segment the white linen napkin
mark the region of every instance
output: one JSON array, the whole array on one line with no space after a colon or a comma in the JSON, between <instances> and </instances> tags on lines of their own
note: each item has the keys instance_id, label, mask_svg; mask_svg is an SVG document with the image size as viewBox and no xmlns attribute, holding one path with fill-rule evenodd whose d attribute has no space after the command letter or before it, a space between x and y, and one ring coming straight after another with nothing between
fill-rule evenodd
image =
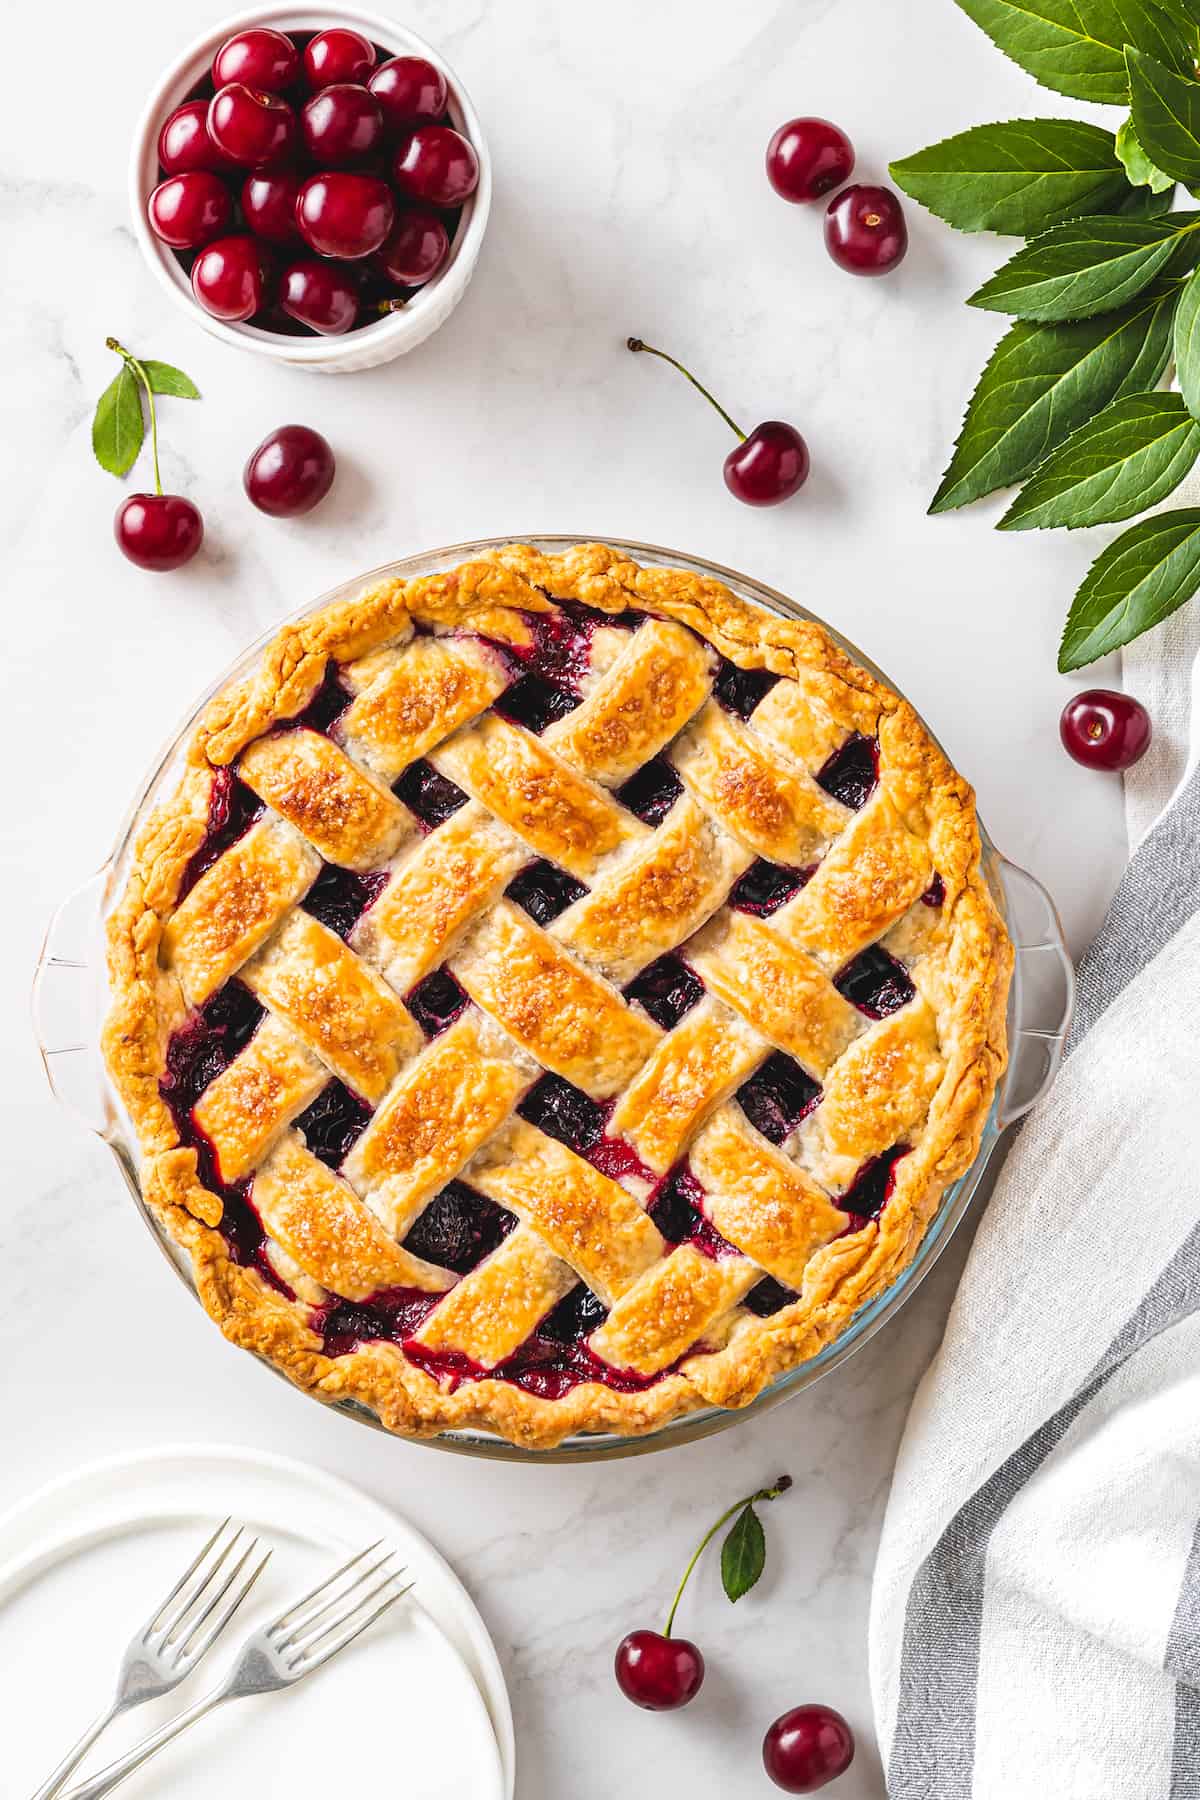
<instances>
[{"instance_id":1,"label":"white linen napkin","mask_svg":"<svg viewBox=\"0 0 1200 1800\"><path fill-rule=\"evenodd\" d=\"M1193 681L1200 635L1200 601L1125 655L1125 685L1151 708L1156 745L1126 780L1132 859L1100 934L1081 962L1078 1010L1063 1072L1012 1148L970 1255L940 1350L916 1395L898 1458L874 1579L870 1652L877 1727L892 1800L1200 1800L1200 780Z\"/></svg>"}]
</instances>

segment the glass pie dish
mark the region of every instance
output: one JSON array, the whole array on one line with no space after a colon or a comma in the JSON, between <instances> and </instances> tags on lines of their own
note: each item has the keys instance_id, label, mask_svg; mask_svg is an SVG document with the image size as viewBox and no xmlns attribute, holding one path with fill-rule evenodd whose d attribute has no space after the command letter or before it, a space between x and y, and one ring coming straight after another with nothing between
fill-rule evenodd
<instances>
[{"instance_id":1,"label":"glass pie dish","mask_svg":"<svg viewBox=\"0 0 1200 1800\"><path fill-rule=\"evenodd\" d=\"M454 1451L519 1460L579 1460L653 1450L708 1434L802 1390L873 1335L916 1288L967 1209L990 1155L1004 1130L1047 1090L1059 1066L1073 998L1073 973L1053 903L1035 879L1001 856L981 826L983 873L1015 946L1016 970L1008 1002L1009 1067L991 1107L975 1163L945 1194L914 1258L887 1290L864 1304L837 1338L814 1357L776 1380L747 1408L694 1411L636 1439L613 1433L576 1434L550 1450L521 1449L484 1431L449 1430L428 1441ZM217 690L248 673L267 638L249 648L203 696L154 764L103 867L62 905L49 926L35 981L34 1012L39 1043L52 1089L66 1107L110 1146L142 1215L180 1276L192 1286L190 1260L162 1231L141 1193L136 1135L106 1071L100 1051L100 1029L109 1003L104 947L106 917L126 884L133 846L147 816L175 788L184 750L202 709ZM464 543L391 563L350 580L293 614L294 619L355 595L368 583L430 575L520 540L549 555L575 544L574 537L546 536ZM656 546L608 539L618 554L669 566L724 583L742 600L788 620L813 617L792 600L738 573ZM380 1423L362 1403L343 1397L332 1404L369 1424ZM849 655L884 682L888 679L851 644L830 634Z\"/></svg>"}]
</instances>

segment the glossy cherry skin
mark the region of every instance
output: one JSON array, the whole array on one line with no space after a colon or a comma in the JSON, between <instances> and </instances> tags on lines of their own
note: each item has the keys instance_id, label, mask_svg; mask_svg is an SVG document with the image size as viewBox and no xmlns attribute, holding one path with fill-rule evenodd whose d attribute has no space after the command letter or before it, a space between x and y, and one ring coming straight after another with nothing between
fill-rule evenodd
<instances>
[{"instance_id":1,"label":"glossy cherry skin","mask_svg":"<svg viewBox=\"0 0 1200 1800\"><path fill-rule=\"evenodd\" d=\"M247 168L259 168L285 161L295 150L297 142L297 121L291 107L277 95L239 83L231 83L217 91L209 104L206 127L213 142L232 162Z\"/></svg>"},{"instance_id":2,"label":"glossy cherry skin","mask_svg":"<svg viewBox=\"0 0 1200 1800\"><path fill-rule=\"evenodd\" d=\"M203 539L203 523L200 513L191 501L181 496L137 493L125 498L114 518L114 536L119 547L128 560L148 571L165 571L180 567L195 555Z\"/></svg>"},{"instance_id":3,"label":"glossy cherry skin","mask_svg":"<svg viewBox=\"0 0 1200 1800\"><path fill-rule=\"evenodd\" d=\"M446 79L427 59L413 56L397 56L379 65L370 78L368 86L380 107L387 127L394 131L408 130L422 123L437 121L446 110L448 94Z\"/></svg>"},{"instance_id":4,"label":"glossy cherry skin","mask_svg":"<svg viewBox=\"0 0 1200 1800\"><path fill-rule=\"evenodd\" d=\"M888 189L859 184L845 189L831 201L826 211L824 226L826 248L838 266L852 273L876 277L888 272L903 260L908 246L908 231L902 208L897 196Z\"/></svg>"},{"instance_id":5,"label":"glossy cherry skin","mask_svg":"<svg viewBox=\"0 0 1200 1800\"><path fill-rule=\"evenodd\" d=\"M172 175L198 170L204 170L217 173L230 171L233 166L213 142L207 131L208 100L193 100L182 105L170 114L160 130L158 141L158 160L165 174Z\"/></svg>"},{"instance_id":6,"label":"glossy cherry skin","mask_svg":"<svg viewBox=\"0 0 1200 1800\"><path fill-rule=\"evenodd\" d=\"M627 1698L646 1710L659 1711L673 1710L688 1704L695 1696L703 1682L705 1669L703 1656L695 1644L683 1638L668 1638L651 1630L638 1630L627 1635L618 1646L614 1662L617 1683Z\"/></svg>"},{"instance_id":7,"label":"glossy cherry skin","mask_svg":"<svg viewBox=\"0 0 1200 1800\"><path fill-rule=\"evenodd\" d=\"M811 461L805 440L795 428L783 421L765 421L757 426L726 457L724 463L724 482L733 496L748 505L765 506L780 503L795 494L808 478Z\"/></svg>"},{"instance_id":8,"label":"glossy cherry skin","mask_svg":"<svg viewBox=\"0 0 1200 1800\"><path fill-rule=\"evenodd\" d=\"M319 254L353 260L367 256L381 246L394 222L394 203L388 185L378 177L347 171L333 171L312 176L300 189L296 204L296 220L303 239Z\"/></svg>"},{"instance_id":9,"label":"glossy cherry skin","mask_svg":"<svg viewBox=\"0 0 1200 1800\"><path fill-rule=\"evenodd\" d=\"M301 240L295 216L296 200L300 185L300 177L292 171L262 171L249 174L241 187L241 202L247 228L256 236L272 244L284 246L300 244Z\"/></svg>"},{"instance_id":10,"label":"glossy cherry skin","mask_svg":"<svg viewBox=\"0 0 1200 1800\"><path fill-rule=\"evenodd\" d=\"M400 193L436 206L451 207L459 205L475 191L479 177L478 161L470 143L451 127L434 124L420 127L401 140L392 163L392 178Z\"/></svg>"},{"instance_id":11,"label":"glossy cherry skin","mask_svg":"<svg viewBox=\"0 0 1200 1800\"><path fill-rule=\"evenodd\" d=\"M782 198L795 204L815 201L848 179L854 166L855 154L849 138L831 122L819 117L803 117L790 120L778 128L770 140L766 154L766 172L771 185Z\"/></svg>"},{"instance_id":12,"label":"glossy cherry skin","mask_svg":"<svg viewBox=\"0 0 1200 1800\"><path fill-rule=\"evenodd\" d=\"M373 263L389 280L402 287L418 287L428 282L444 265L449 254L449 236L442 219L429 208L414 207L400 212L390 234L373 258Z\"/></svg>"},{"instance_id":13,"label":"glossy cherry skin","mask_svg":"<svg viewBox=\"0 0 1200 1800\"><path fill-rule=\"evenodd\" d=\"M845 1719L834 1709L815 1704L805 1704L790 1710L775 1721L765 1734L762 1753L764 1767L771 1780L789 1794L815 1793L846 1771L853 1759L855 1747L853 1735Z\"/></svg>"},{"instance_id":14,"label":"glossy cherry skin","mask_svg":"<svg viewBox=\"0 0 1200 1800\"><path fill-rule=\"evenodd\" d=\"M359 305L359 293L355 284L346 273L335 264L312 259L290 263L283 269L279 282L278 303L284 313L323 335L338 335L351 329L356 321Z\"/></svg>"},{"instance_id":15,"label":"glossy cherry skin","mask_svg":"<svg viewBox=\"0 0 1200 1800\"><path fill-rule=\"evenodd\" d=\"M1064 747L1074 760L1087 767L1113 772L1123 771L1138 761L1148 749L1152 735L1151 720L1145 707L1133 697L1120 691L1097 689L1078 693L1064 707L1060 720L1060 736Z\"/></svg>"},{"instance_id":16,"label":"glossy cherry skin","mask_svg":"<svg viewBox=\"0 0 1200 1800\"><path fill-rule=\"evenodd\" d=\"M378 103L363 86L346 83L333 83L322 88L307 101L301 113L301 128L307 153L321 167L352 163L370 155L381 142L383 135L383 116Z\"/></svg>"},{"instance_id":17,"label":"glossy cherry skin","mask_svg":"<svg viewBox=\"0 0 1200 1800\"><path fill-rule=\"evenodd\" d=\"M247 496L258 509L273 516L289 517L308 513L328 492L334 479L335 459L330 445L320 433L301 425L286 425L269 434L254 451L245 465L243 483Z\"/></svg>"},{"instance_id":18,"label":"glossy cherry skin","mask_svg":"<svg viewBox=\"0 0 1200 1800\"><path fill-rule=\"evenodd\" d=\"M261 310L266 298L268 271L262 249L256 239L247 235L235 235L216 240L201 250L192 267L191 284L195 298L209 314L227 322L243 322Z\"/></svg>"},{"instance_id":19,"label":"glossy cherry skin","mask_svg":"<svg viewBox=\"0 0 1200 1800\"><path fill-rule=\"evenodd\" d=\"M365 83L375 65L375 51L370 42L359 33L348 28L334 27L319 33L311 39L304 52L304 66L309 86L315 90L332 83Z\"/></svg>"},{"instance_id":20,"label":"glossy cherry skin","mask_svg":"<svg viewBox=\"0 0 1200 1800\"><path fill-rule=\"evenodd\" d=\"M299 54L291 39L281 32L268 28L251 28L236 34L225 41L217 52L212 65L212 78L216 89L237 82L272 93L282 93L296 81L300 67Z\"/></svg>"},{"instance_id":21,"label":"glossy cherry skin","mask_svg":"<svg viewBox=\"0 0 1200 1800\"><path fill-rule=\"evenodd\" d=\"M154 189L147 203L148 218L153 231L160 240L176 249L196 248L227 232L233 216L232 198L223 181L215 174L200 169L169 177Z\"/></svg>"}]
</instances>

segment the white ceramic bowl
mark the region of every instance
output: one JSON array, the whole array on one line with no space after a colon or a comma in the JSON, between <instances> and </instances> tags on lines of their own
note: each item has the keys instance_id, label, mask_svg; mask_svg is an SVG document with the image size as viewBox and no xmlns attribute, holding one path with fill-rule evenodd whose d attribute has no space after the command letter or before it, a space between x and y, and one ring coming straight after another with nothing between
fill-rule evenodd
<instances>
[{"instance_id":1,"label":"white ceramic bowl","mask_svg":"<svg viewBox=\"0 0 1200 1800\"><path fill-rule=\"evenodd\" d=\"M174 303L222 342L289 366L330 373L362 370L390 360L417 346L446 320L463 295L473 272L489 216L492 182L491 161L479 118L457 74L423 38L381 15L335 4L312 7L281 5L244 11L232 16L191 43L169 67L151 93L133 140L129 180L134 233L149 269ZM463 207L447 266L397 313L337 337L293 337L246 324L231 324L215 319L196 303L187 275L171 250L154 236L147 221L146 201L158 179L157 140L162 123L206 73L217 49L228 36L252 26L270 26L280 30L313 32L332 25L348 25L394 54L414 54L427 59L445 74L449 89L448 111L455 126L469 139L479 159L479 187Z\"/></svg>"}]
</instances>

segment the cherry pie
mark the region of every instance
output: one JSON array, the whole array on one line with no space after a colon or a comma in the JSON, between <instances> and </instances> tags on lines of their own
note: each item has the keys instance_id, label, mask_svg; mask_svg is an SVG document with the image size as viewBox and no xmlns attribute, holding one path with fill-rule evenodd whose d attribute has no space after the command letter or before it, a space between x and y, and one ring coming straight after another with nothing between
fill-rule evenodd
<instances>
[{"instance_id":1,"label":"cherry pie","mask_svg":"<svg viewBox=\"0 0 1200 1800\"><path fill-rule=\"evenodd\" d=\"M326 1399L353 1397L404 1434L480 1427L540 1448L579 1430L641 1433L703 1405L738 1406L826 1344L909 1263L943 1192L971 1163L1004 1061L1009 944L982 877L973 796L906 705L846 657L818 624L782 621L691 572L639 565L598 544L550 556L516 544L441 574L383 584L281 630L255 673L212 701L191 741L180 789L144 828L109 932L112 999L105 1054L141 1138L145 1199L192 1259L201 1299L223 1331Z\"/></svg>"}]
</instances>

